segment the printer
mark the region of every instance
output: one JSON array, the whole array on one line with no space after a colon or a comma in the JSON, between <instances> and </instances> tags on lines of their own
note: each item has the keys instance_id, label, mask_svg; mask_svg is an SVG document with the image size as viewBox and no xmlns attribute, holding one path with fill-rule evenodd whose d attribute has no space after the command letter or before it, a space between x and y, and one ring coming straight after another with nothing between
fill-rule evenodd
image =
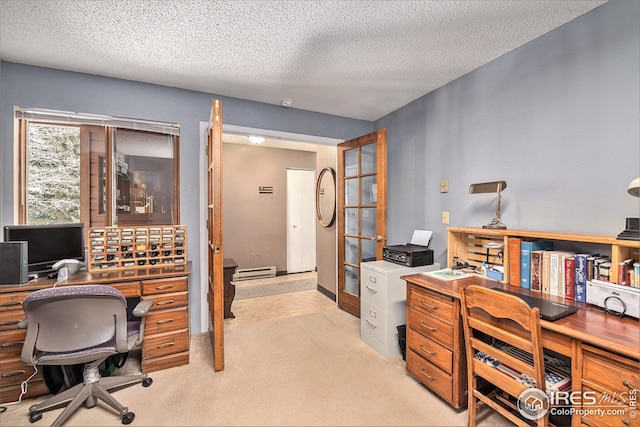
<instances>
[{"instance_id":1,"label":"printer","mask_svg":"<svg viewBox=\"0 0 640 427\"><path fill-rule=\"evenodd\" d=\"M419 230L415 230L411 242L403 245L383 246L383 260L409 267L415 267L427 265L432 265L434 262L434 257L433 250L428 248L431 235L431 231Z\"/></svg>"}]
</instances>

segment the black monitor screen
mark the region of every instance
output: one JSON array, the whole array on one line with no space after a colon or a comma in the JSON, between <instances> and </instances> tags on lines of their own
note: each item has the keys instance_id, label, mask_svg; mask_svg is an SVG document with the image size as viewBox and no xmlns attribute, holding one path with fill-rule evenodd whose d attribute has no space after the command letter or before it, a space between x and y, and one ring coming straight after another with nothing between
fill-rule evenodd
<instances>
[{"instance_id":1,"label":"black monitor screen","mask_svg":"<svg viewBox=\"0 0 640 427\"><path fill-rule=\"evenodd\" d=\"M72 224L26 225L10 225L4 227L4 238L5 242L14 241L28 241L28 258L29 272L34 273L51 271L53 264L62 259L76 259L84 262L84 229L82 223Z\"/></svg>"}]
</instances>

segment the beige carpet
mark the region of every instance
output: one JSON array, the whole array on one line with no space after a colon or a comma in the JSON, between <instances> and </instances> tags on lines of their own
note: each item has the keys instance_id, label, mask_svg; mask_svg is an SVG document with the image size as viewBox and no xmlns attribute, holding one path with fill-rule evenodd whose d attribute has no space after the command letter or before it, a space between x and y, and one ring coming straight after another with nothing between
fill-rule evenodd
<instances>
[{"instance_id":1,"label":"beige carpet","mask_svg":"<svg viewBox=\"0 0 640 427\"><path fill-rule=\"evenodd\" d=\"M233 310L237 317L225 321L226 366L224 371L214 373L208 334L192 336L190 364L150 374L155 383L147 389L138 384L115 392L113 396L137 414L132 426L360 426L466 426L466 411L457 412L407 374L401 357L386 361L359 338L359 320L337 308L335 303L316 291L304 291L234 302ZM122 426L119 416L102 406L90 409L80 408L67 424L71 426ZM28 425L28 407L35 401L25 401L0 415L0 426ZM45 412L43 418L33 426L49 426L62 409ZM482 425L511 425L499 416L492 415L478 423ZM296 306L299 310L294 314L281 315ZM254 319L246 318L250 312L262 314Z\"/></svg>"}]
</instances>

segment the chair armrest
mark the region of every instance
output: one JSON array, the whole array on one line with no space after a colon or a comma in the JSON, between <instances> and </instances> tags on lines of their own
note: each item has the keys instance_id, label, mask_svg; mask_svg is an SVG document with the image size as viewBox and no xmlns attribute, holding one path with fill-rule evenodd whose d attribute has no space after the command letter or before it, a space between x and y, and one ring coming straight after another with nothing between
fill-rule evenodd
<instances>
[{"instance_id":1,"label":"chair armrest","mask_svg":"<svg viewBox=\"0 0 640 427\"><path fill-rule=\"evenodd\" d=\"M27 319L24 319L20 321L17 326L18 329L27 329L28 321Z\"/></svg>"},{"instance_id":2,"label":"chair armrest","mask_svg":"<svg viewBox=\"0 0 640 427\"><path fill-rule=\"evenodd\" d=\"M146 315L149 311L153 305L153 301L147 300L143 300L145 301L140 301L136 306L133 311L133 315L137 317L142 317Z\"/></svg>"}]
</instances>

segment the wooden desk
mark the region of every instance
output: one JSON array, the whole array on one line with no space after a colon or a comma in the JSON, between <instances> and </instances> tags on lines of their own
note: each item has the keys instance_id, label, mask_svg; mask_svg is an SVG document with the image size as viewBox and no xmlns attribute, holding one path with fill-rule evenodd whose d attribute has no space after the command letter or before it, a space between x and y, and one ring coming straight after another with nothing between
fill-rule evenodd
<instances>
[{"instance_id":1,"label":"wooden desk","mask_svg":"<svg viewBox=\"0 0 640 427\"><path fill-rule=\"evenodd\" d=\"M105 284L117 288L127 297L139 297L143 300L152 300L154 303L145 320L145 334L142 346L141 367L143 372L150 372L189 363L188 277L191 271L191 262L184 265L167 267L147 268L91 273L84 271L70 277L68 281L57 285L62 286L92 284ZM20 393L20 383L34 373L32 369L23 365L20 358L26 330L17 328L17 323L25 318L21 303L28 294L36 290L51 287L56 281L49 279L36 279L22 285L12 286L0 286L0 403L15 401ZM29 382L28 391L24 398L34 397L49 393L40 373Z\"/></svg>"},{"instance_id":2,"label":"wooden desk","mask_svg":"<svg viewBox=\"0 0 640 427\"><path fill-rule=\"evenodd\" d=\"M594 390L599 393L619 394L624 393L629 397L630 389L640 388L640 324L637 319L627 317L621 318L606 313L600 308L530 291L478 276L451 281L444 281L422 274L415 274L401 277L407 281L407 368L409 372L455 407L460 408L466 405L467 376L466 371L466 360L460 315L460 292L471 284L489 287L500 287L527 295L532 295L580 307L576 313L554 322L541 320L544 347L571 358L572 366L572 391L587 391ZM586 416L581 417L576 414L572 417L572 425L614 425L615 420ZM627 413L627 421L616 420L621 425L640 425L640 417L630 418ZM419 329L423 326L432 327L437 325L438 332L433 333ZM438 346L442 351L424 350L427 345ZM442 361L441 356L451 352L451 358ZM431 358L429 352L438 354L438 358Z\"/></svg>"}]
</instances>

